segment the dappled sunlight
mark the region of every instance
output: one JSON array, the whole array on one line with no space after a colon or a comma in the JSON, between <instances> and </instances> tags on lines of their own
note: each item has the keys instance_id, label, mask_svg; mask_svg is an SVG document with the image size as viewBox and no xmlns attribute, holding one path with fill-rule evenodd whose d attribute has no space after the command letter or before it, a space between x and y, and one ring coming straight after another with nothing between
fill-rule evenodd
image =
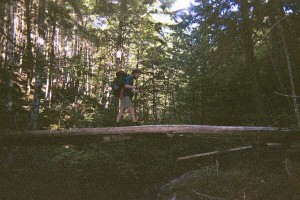
<instances>
[{"instance_id":1,"label":"dappled sunlight","mask_svg":"<svg viewBox=\"0 0 300 200\"><path fill-rule=\"evenodd\" d=\"M0 199L165 199L299 199L299 144L300 113L299 109L300 83L300 53L299 5L293 1L262 0L258 1L202 0L86 0L82 1L40 0L0 1L0 128L1 192Z\"/></svg>"}]
</instances>

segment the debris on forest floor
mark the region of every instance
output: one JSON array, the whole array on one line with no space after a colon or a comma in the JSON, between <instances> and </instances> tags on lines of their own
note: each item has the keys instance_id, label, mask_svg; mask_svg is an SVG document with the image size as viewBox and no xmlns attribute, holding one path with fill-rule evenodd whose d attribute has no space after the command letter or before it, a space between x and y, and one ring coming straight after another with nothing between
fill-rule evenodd
<instances>
[{"instance_id":1,"label":"debris on forest floor","mask_svg":"<svg viewBox=\"0 0 300 200\"><path fill-rule=\"evenodd\" d=\"M163 200L226 199L230 200L235 199L252 200L263 199L300 199L300 175L300 149L294 147L298 140L288 143L284 140L269 140L264 143L260 140L260 145L256 145L256 140L244 138L228 137L221 139L217 137L204 138L199 136L169 138L162 135L138 135L129 140L119 140L113 137L107 138L107 142L102 142L98 144L78 145L34 146L6 147L0 148L0 160L2 164L0 171L1 178L0 185L3 191L0 195L0 199L27 199L38 198L43 199L47 198L48 194L55 195L53 199L76 199L79 195L81 199L114 199L147 200L158 199ZM200 154L207 152L223 152L215 154L188 159L183 162L178 162L177 158L182 156ZM250 147L254 147L244 151L227 151L236 147Z\"/></svg>"},{"instance_id":2,"label":"debris on forest floor","mask_svg":"<svg viewBox=\"0 0 300 200\"><path fill-rule=\"evenodd\" d=\"M299 177L300 167L300 160L295 159L294 155L288 155L294 158L293 162L288 158L281 157L286 153L282 152L251 152L241 158L241 160L234 164L232 160L227 163L223 161L220 167L218 162L214 165L204 166L194 170L189 171L178 177L161 187L158 195L158 199L163 200L177 200L210 199L214 200L217 199L273 199L300 199L300 181Z\"/></svg>"}]
</instances>

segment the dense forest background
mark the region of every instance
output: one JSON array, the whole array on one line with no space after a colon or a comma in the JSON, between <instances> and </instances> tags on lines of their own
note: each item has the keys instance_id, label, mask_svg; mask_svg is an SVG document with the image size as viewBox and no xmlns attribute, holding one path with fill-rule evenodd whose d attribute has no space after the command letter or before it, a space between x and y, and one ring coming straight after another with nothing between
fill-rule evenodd
<instances>
[{"instance_id":1,"label":"dense forest background","mask_svg":"<svg viewBox=\"0 0 300 200\"><path fill-rule=\"evenodd\" d=\"M134 200L159 199L248 199L300 199L300 153L299 134L272 133L268 135L261 132L257 134L200 134L196 135L148 134L139 134L127 136L108 136L84 143L85 138L80 136L74 145L69 138L55 144L46 136L44 146L23 134L16 134L26 130L49 129L89 128L113 126L119 102L112 96L110 86L118 69L130 73L135 67L144 71L137 83L143 86L144 93L134 98L138 119L144 124L191 124L269 126L300 128L299 106L300 84L300 0L196 0L189 8L175 11L171 9L175 0L0 0L0 159L0 199L130 199ZM30 146L22 146L22 141L15 141L19 146L5 144L5 137L10 139L10 132L33 141ZM204 153L203 157L181 161L176 158ZM130 117L126 115L122 125L130 124ZM228 151L236 147L247 147L242 151Z\"/></svg>"},{"instance_id":2,"label":"dense forest background","mask_svg":"<svg viewBox=\"0 0 300 200\"><path fill-rule=\"evenodd\" d=\"M244 1L230 0L196 1L187 9L171 11L172 0L159 1L151 0L84 0L80 1L42 0L1 0L0 5L0 38L1 42L0 71L1 95L0 99L1 119L1 129L10 130L53 129L79 127L94 127L111 126L115 119L117 104L110 91L110 85L117 70L124 70L130 74L131 69L138 67L144 71L139 81L145 92L134 99L137 106L137 115L144 124L202 124L225 125L252 125L300 127L299 113L300 75L300 6L298 0L258 0ZM130 117L125 117L125 123L130 121Z\"/></svg>"}]
</instances>

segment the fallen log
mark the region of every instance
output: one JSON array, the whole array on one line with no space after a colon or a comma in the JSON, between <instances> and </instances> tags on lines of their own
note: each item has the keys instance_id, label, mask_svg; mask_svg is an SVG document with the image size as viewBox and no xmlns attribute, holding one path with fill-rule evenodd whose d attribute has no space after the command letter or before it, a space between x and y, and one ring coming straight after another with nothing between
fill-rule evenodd
<instances>
[{"instance_id":1,"label":"fallen log","mask_svg":"<svg viewBox=\"0 0 300 200\"><path fill-rule=\"evenodd\" d=\"M95 128L76 128L72 129L50 130L43 130L29 131L21 132L21 134L32 135L59 135L63 134L68 135L112 135L128 134L147 133L167 133L172 134L195 133L214 133L221 134L237 132L289 132L294 131L287 128L269 127L262 127L240 126L220 126L198 125L144 125L142 126L137 126L117 127ZM11 133L15 135L20 133Z\"/></svg>"},{"instance_id":2,"label":"fallen log","mask_svg":"<svg viewBox=\"0 0 300 200\"><path fill-rule=\"evenodd\" d=\"M186 160L196 158L208 156L224 153L233 152L239 151L246 150L253 148L253 146L247 146L243 147L233 148L227 150L221 151L216 151L204 153L191 155L190 156L180 157L176 159L179 161Z\"/></svg>"},{"instance_id":3,"label":"fallen log","mask_svg":"<svg viewBox=\"0 0 300 200\"><path fill-rule=\"evenodd\" d=\"M294 132L294 130L285 128L267 127L234 126L220 126L198 125L145 125L141 126L114 127L98 128L79 128L56 130L44 130L28 131L0 134L0 145L14 145L31 143L32 145L43 144L57 144L64 143L62 144L83 143L96 143L101 142L103 137L108 135L115 136L128 136L140 134L162 134L173 135L180 134L178 135L189 134L214 135L218 136L239 134L238 135L253 133L277 135L276 133L286 134Z\"/></svg>"}]
</instances>

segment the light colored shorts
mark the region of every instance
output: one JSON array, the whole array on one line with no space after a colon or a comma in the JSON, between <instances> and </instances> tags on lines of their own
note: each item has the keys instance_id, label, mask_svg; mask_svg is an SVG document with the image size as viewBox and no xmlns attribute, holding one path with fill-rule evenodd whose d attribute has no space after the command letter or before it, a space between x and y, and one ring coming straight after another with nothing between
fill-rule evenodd
<instances>
[{"instance_id":1,"label":"light colored shorts","mask_svg":"<svg viewBox=\"0 0 300 200\"><path fill-rule=\"evenodd\" d=\"M121 108L127 109L134 106L133 105L133 104L131 100L128 96L124 96L124 97L121 101Z\"/></svg>"}]
</instances>

